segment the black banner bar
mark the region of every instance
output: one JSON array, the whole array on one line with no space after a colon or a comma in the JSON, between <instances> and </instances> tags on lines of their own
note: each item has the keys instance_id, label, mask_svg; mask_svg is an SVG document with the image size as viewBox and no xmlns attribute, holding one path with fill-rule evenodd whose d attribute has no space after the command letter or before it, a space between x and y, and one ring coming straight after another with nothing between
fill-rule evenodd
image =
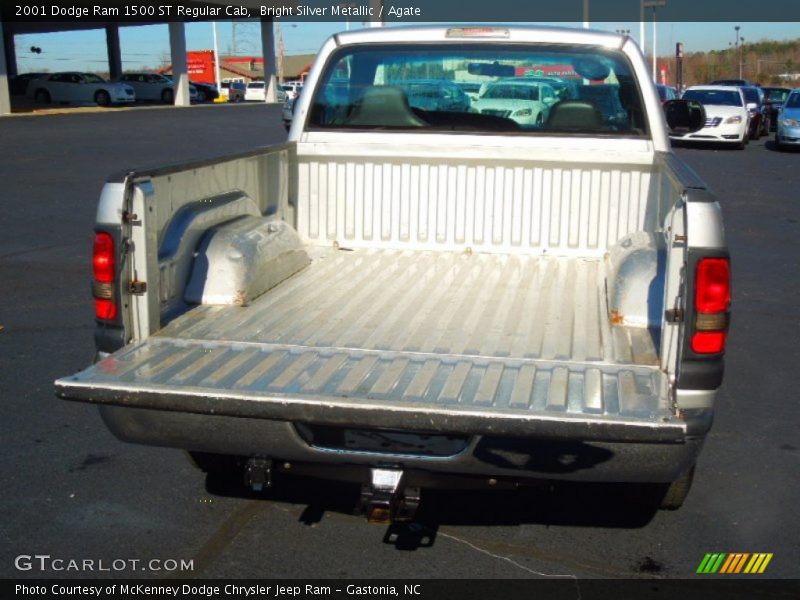
<instances>
[{"instance_id":1,"label":"black banner bar","mask_svg":"<svg viewBox=\"0 0 800 600\"><path fill-rule=\"evenodd\" d=\"M430 22L483 22L502 23L525 22L580 22L584 20L584 0L296 0L183 0L179 1L125 0L112 2L107 0L3 0L0 13L4 22L145 23L185 21L256 19L272 19L288 21L311 21L352 22L383 21L391 24ZM653 2L646 2L645 19L651 21L655 10L658 22L800 22L800 3L796 0L772 0L763 3L735 2L728 0L668 0L652 9ZM641 0L589 0L589 22L639 22L641 17Z\"/></svg>"},{"instance_id":2,"label":"black banner bar","mask_svg":"<svg viewBox=\"0 0 800 600\"><path fill-rule=\"evenodd\" d=\"M32 580L5 580L0 588L0 597L7 599L37 598L43 600L57 600L86 598L171 600L176 598L218 600L246 599L251 600L443 600L447 599L470 600L534 600L627 600L793 600L800 597L800 580L776 580L762 579L758 576L730 576L725 578L601 580L585 580L562 576L555 578L508 580L191 580Z\"/></svg>"}]
</instances>

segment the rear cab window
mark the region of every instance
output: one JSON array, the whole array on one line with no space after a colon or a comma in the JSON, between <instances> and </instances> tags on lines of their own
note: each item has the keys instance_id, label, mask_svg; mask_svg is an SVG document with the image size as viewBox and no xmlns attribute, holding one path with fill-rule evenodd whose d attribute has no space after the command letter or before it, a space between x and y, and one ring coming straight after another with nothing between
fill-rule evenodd
<instances>
[{"instance_id":1,"label":"rear cab window","mask_svg":"<svg viewBox=\"0 0 800 600\"><path fill-rule=\"evenodd\" d=\"M472 133L503 133L560 135L583 134L617 137L649 137L641 93L627 57L621 51L598 47L528 44L404 44L367 44L342 47L330 57L312 99L307 126L308 130L367 130L464 131Z\"/></svg>"}]
</instances>

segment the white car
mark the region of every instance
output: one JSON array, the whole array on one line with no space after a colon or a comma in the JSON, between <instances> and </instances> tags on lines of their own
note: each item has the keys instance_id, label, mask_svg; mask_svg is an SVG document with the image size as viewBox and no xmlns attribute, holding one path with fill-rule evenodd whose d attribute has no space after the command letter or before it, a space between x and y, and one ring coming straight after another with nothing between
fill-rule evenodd
<instances>
[{"instance_id":1,"label":"white car","mask_svg":"<svg viewBox=\"0 0 800 600\"><path fill-rule=\"evenodd\" d=\"M252 81L247 84L244 97L245 101L259 101L264 102L266 99L266 87L264 81Z\"/></svg>"},{"instance_id":2,"label":"white car","mask_svg":"<svg viewBox=\"0 0 800 600\"><path fill-rule=\"evenodd\" d=\"M174 83L170 78L156 73L124 73L117 81L133 88L135 92L136 100L159 101L169 104L173 103L174 99ZM191 100L197 101L197 90L194 86L190 84L189 88Z\"/></svg>"},{"instance_id":3,"label":"white car","mask_svg":"<svg viewBox=\"0 0 800 600\"><path fill-rule=\"evenodd\" d=\"M551 108L557 101L557 97L552 87L548 84L520 79L520 81L504 80L488 84L481 92L479 99L473 105L473 109L479 113L511 119L520 125L541 126L546 122Z\"/></svg>"},{"instance_id":4,"label":"white car","mask_svg":"<svg viewBox=\"0 0 800 600\"><path fill-rule=\"evenodd\" d=\"M303 87L303 82L299 81L287 81L279 86L279 90L283 92L285 96L284 100L287 99L293 100L298 97Z\"/></svg>"},{"instance_id":5,"label":"white car","mask_svg":"<svg viewBox=\"0 0 800 600\"><path fill-rule=\"evenodd\" d=\"M134 89L127 84L116 82L108 82L93 73L65 72L51 74L39 79L30 82L26 93L38 103L48 104L52 102L64 103L89 104L93 103L102 106L134 102L136 98Z\"/></svg>"},{"instance_id":6,"label":"white car","mask_svg":"<svg viewBox=\"0 0 800 600\"><path fill-rule=\"evenodd\" d=\"M735 86L709 86L693 86L687 89L682 96L682 100L694 100L703 105L706 113L706 120L705 127L697 132L678 135L671 133L670 138L677 141L692 142L716 142L730 144L735 144L742 150L748 142L748 135L750 120L750 115L746 107L746 102L741 89Z\"/></svg>"}]
</instances>

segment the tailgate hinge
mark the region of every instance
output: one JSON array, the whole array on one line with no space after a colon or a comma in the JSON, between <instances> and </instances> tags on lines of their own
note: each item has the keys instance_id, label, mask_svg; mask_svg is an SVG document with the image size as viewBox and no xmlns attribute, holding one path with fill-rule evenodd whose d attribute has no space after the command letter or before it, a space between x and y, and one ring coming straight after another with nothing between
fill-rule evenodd
<instances>
[{"instance_id":1,"label":"tailgate hinge","mask_svg":"<svg viewBox=\"0 0 800 600\"><path fill-rule=\"evenodd\" d=\"M123 223L140 226L142 223L137 214L127 211L123 211L122 217Z\"/></svg>"},{"instance_id":2,"label":"tailgate hinge","mask_svg":"<svg viewBox=\"0 0 800 600\"><path fill-rule=\"evenodd\" d=\"M674 323L683 322L684 318L684 312L682 308L675 308L671 309L667 309L665 312L665 321L670 323Z\"/></svg>"},{"instance_id":3,"label":"tailgate hinge","mask_svg":"<svg viewBox=\"0 0 800 600\"><path fill-rule=\"evenodd\" d=\"M147 289L147 284L143 281L133 280L128 283L128 292L134 295L141 295L146 293Z\"/></svg>"}]
</instances>

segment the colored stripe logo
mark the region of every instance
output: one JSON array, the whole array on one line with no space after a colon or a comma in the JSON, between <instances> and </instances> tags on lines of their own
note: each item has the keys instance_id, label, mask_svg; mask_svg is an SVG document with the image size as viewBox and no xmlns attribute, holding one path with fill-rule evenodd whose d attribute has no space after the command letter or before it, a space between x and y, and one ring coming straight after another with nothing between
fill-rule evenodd
<instances>
[{"instance_id":1,"label":"colored stripe logo","mask_svg":"<svg viewBox=\"0 0 800 600\"><path fill-rule=\"evenodd\" d=\"M697 569L696 573L701 574L763 574L772 558L774 553L707 553L704 557Z\"/></svg>"}]
</instances>

